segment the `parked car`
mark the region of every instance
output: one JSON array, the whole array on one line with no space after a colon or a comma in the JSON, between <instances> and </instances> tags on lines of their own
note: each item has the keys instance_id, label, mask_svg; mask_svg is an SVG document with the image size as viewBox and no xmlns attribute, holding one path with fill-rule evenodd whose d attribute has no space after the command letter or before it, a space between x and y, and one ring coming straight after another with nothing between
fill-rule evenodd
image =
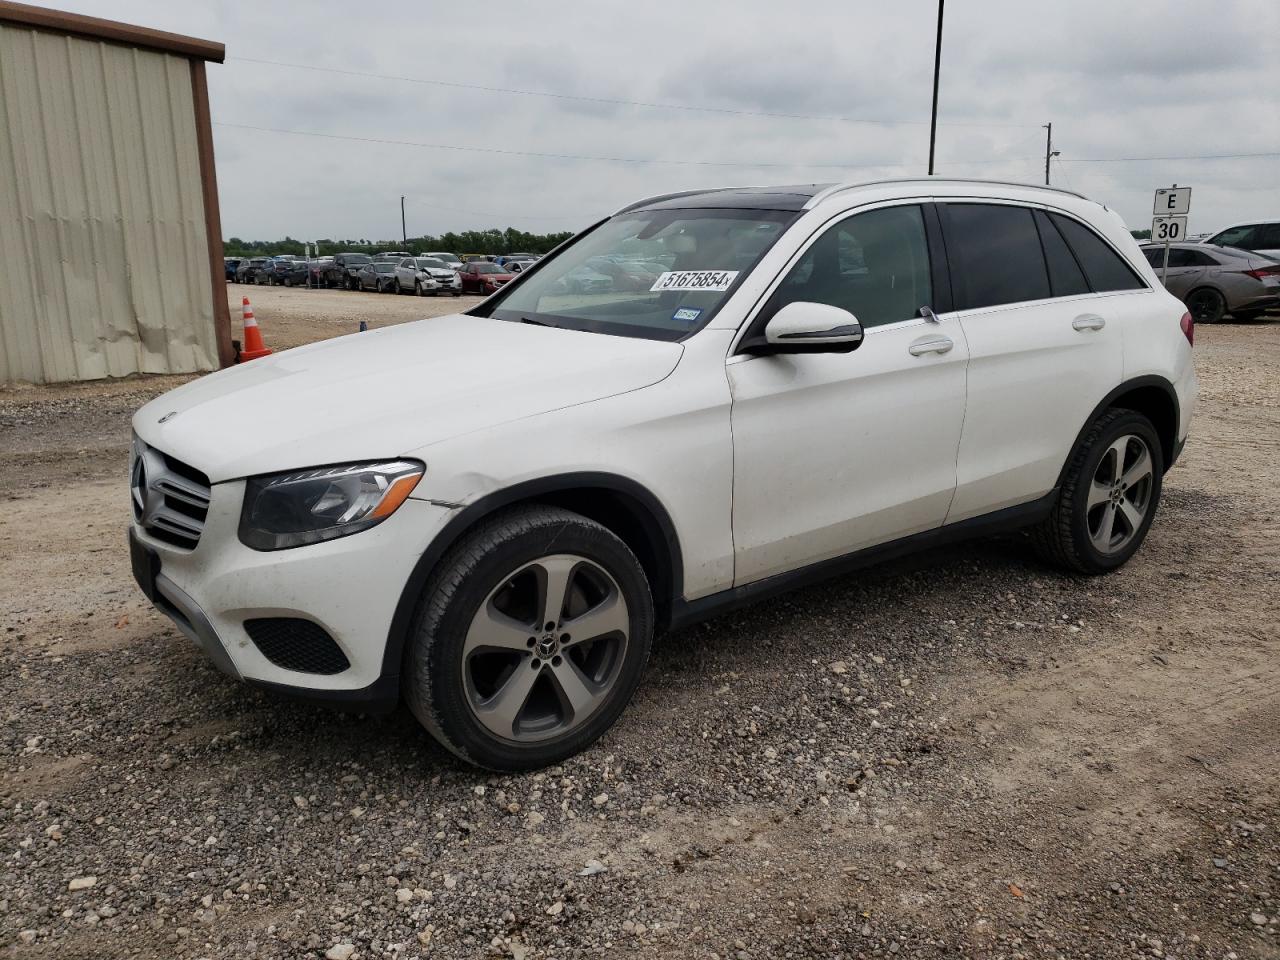
<instances>
[{"instance_id":1,"label":"parked car","mask_svg":"<svg viewBox=\"0 0 1280 960\"><path fill-rule=\"evenodd\" d=\"M305 259L297 258L278 258L272 268L271 280L273 284L289 287L298 286L308 286L309 264Z\"/></svg>"},{"instance_id":2,"label":"parked car","mask_svg":"<svg viewBox=\"0 0 1280 960\"><path fill-rule=\"evenodd\" d=\"M1190 315L1160 284L1117 214L1077 194L1047 188L933 178L858 185L743 189L656 197L633 204L568 242L530 274L462 314L317 343L207 375L147 403L133 418L131 558L140 588L229 675L259 686L370 710L405 701L427 730L457 755L489 769L520 770L556 763L591 744L616 721L639 684L654 635L807 582L971 535L1027 528L1042 555L1075 574L1101 574L1122 566L1139 548L1159 507L1163 477L1187 441L1196 392ZM654 238L675 261L649 289L566 300L560 279L637 237ZM271 414L250 431L242 423L263 409Z\"/></svg>"},{"instance_id":3,"label":"parked car","mask_svg":"<svg viewBox=\"0 0 1280 960\"><path fill-rule=\"evenodd\" d=\"M482 260L467 261L459 272L462 292L472 292L488 296L516 276L497 264Z\"/></svg>"},{"instance_id":4,"label":"parked car","mask_svg":"<svg viewBox=\"0 0 1280 960\"><path fill-rule=\"evenodd\" d=\"M492 261L500 265L508 265L514 261L532 261L537 259L536 255L524 253L513 253L494 257Z\"/></svg>"},{"instance_id":5,"label":"parked car","mask_svg":"<svg viewBox=\"0 0 1280 960\"><path fill-rule=\"evenodd\" d=\"M328 286L353 290L359 289L358 273L361 267L370 262L372 258L366 254L345 252L334 255L332 265L326 270L324 275Z\"/></svg>"},{"instance_id":6,"label":"parked car","mask_svg":"<svg viewBox=\"0 0 1280 960\"><path fill-rule=\"evenodd\" d=\"M428 257L402 258L395 271L399 292L413 292L420 296L434 296L442 292L450 293L455 296L461 295L461 280L456 272L439 260Z\"/></svg>"},{"instance_id":7,"label":"parked car","mask_svg":"<svg viewBox=\"0 0 1280 960\"><path fill-rule=\"evenodd\" d=\"M246 275L246 283L266 284L271 282L271 271L274 265L274 260L269 257L254 257L248 263L248 271Z\"/></svg>"},{"instance_id":8,"label":"parked car","mask_svg":"<svg viewBox=\"0 0 1280 960\"><path fill-rule=\"evenodd\" d=\"M428 252L421 253L420 256L430 257L441 261L451 268L456 270L461 268L463 262L455 254L448 252Z\"/></svg>"},{"instance_id":9,"label":"parked car","mask_svg":"<svg viewBox=\"0 0 1280 960\"><path fill-rule=\"evenodd\" d=\"M501 265L512 273L521 273L537 262L536 259L523 260L519 259L513 260L509 259Z\"/></svg>"},{"instance_id":10,"label":"parked car","mask_svg":"<svg viewBox=\"0 0 1280 960\"><path fill-rule=\"evenodd\" d=\"M326 256L313 259L309 261L311 285L316 288L330 287L329 276L334 264L334 257Z\"/></svg>"},{"instance_id":11,"label":"parked car","mask_svg":"<svg viewBox=\"0 0 1280 960\"><path fill-rule=\"evenodd\" d=\"M357 275L360 290L371 290L380 293L391 293L396 292L397 282L395 272L398 263L394 261L376 259L361 266Z\"/></svg>"},{"instance_id":12,"label":"parked car","mask_svg":"<svg viewBox=\"0 0 1280 960\"><path fill-rule=\"evenodd\" d=\"M373 261L392 261L397 262L402 259L413 256L410 253L402 251L381 252L373 256Z\"/></svg>"},{"instance_id":13,"label":"parked car","mask_svg":"<svg viewBox=\"0 0 1280 960\"><path fill-rule=\"evenodd\" d=\"M241 262L241 258L224 258L225 277L226 281L237 282L237 270Z\"/></svg>"},{"instance_id":14,"label":"parked car","mask_svg":"<svg viewBox=\"0 0 1280 960\"><path fill-rule=\"evenodd\" d=\"M1280 307L1280 261L1248 251L1206 244L1176 243L1169 246L1167 278L1163 280L1168 290L1184 302L1196 323L1218 323L1227 313L1239 320L1253 320L1269 309ZM1142 245L1142 252L1159 277L1164 277L1164 244Z\"/></svg>"},{"instance_id":15,"label":"parked car","mask_svg":"<svg viewBox=\"0 0 1280 960\"><path fill-rule=\"evenodd\" d=\"M266 272L268 265L268 258L262 257L256 257L241 262L237 269L237 281L243 283L258 284L266 282Z\"/></svg>"},{"instance_id":16,"label":"parked car","mask_svg":"<svg viewBox=\"0 0 1280 960\"><path fill-rule=\"evenodd\" d=\"M1206 242L1213 245L1247 250L1265 255L1275 259L1280 259L1280 220L1266 220L1237 224L1229 227L1210 237Z\"/></svg>"}]
</instances>

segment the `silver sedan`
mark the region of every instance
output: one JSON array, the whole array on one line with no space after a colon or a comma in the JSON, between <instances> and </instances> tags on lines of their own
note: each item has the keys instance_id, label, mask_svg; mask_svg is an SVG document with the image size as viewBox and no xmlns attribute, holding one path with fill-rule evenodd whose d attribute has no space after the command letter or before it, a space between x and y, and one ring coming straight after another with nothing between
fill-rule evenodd
<instances>
[{"instance_id":1,"label":"silver sedan","mask_svg":"<svg viewBox=\"0 0 1280 960\"><path fill-rule=\"evenodd\" d=\"M1228 314L1238 320L1253 320L1269 309L1280 308L1280 262L1266 256L1245 250L1208 244L1181 243L1170 245L1167 276L1163 279L1167 289L1184 302L1196 323L1215 323ZM1142 246L1143 252L1159 278L1163 276L1164 245L1148 244Z\"/></svg>"}]
</instances>

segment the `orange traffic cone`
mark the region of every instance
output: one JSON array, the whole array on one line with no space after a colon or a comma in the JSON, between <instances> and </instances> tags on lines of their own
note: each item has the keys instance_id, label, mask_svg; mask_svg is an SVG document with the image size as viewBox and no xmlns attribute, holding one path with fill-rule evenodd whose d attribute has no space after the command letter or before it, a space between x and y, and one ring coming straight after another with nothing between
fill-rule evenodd
<instances>
[{"instance_id":1,"label":"orange traffic cone","mask_svg":"<svg viewBox=\"0 0 1280 960\"><path fill-rule=\"evenodd\" d=\"M266 347L248 298L244 296L242 305L244 333L244 346L240 353L240 362L246 361L269 355L273 352Z\"/></svg>"}]
</instances>

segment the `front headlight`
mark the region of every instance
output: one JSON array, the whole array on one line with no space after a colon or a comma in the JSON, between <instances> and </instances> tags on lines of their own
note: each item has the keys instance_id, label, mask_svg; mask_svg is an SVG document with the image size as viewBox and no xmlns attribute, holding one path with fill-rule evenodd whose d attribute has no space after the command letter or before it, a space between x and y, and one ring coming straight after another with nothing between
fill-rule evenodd
<instances>
[{"instance_id":1,"label":"front headlight","mask_svg":"<svg viewBox=\"0 0 1280 960\"><path fill-rule=\"evenodd\" d=\"M338 538L370 528L388 517L400 507L425 472L425 466L417 461L394 461L330 466L250 478L247 482L239 529L240 540L247 546L259 550L277 550Z\"/></svg>"}]
</instances>

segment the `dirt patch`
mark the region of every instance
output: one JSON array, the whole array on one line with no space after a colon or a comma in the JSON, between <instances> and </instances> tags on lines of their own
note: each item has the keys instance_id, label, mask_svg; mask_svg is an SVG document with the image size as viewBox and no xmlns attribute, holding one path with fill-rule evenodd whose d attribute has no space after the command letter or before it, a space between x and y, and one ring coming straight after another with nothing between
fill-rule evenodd
<instances>
[{"instance_id":1,"label":"dirt patch","mask_svg":"<svg viewBox=\"0 0 1280 960\"><path fill-rule=\"evenodd\" d=\"M1162 511L1142 552L1116 575L1084 581L1038 565L1019 537L964 545L788 595L662 640L636 701L601 745L555 769L525 776L482 775L446 757L406 714L374 719L327 713L238 686L219 675L133 588L123 547L128 413L172 382L151 380L0 392L0 752L0 941L18 956L319 957L334 944L353 943L357 956L692 957L1280 957L1280 514L1272 495L1280 481L1280 323L1201 328L1196 349L1204 396L1183 461L1168 475ZM359 310L384 323L421 313L418 299L249 288L272 345L345 331ZM92 889L70 893L69 880L95 875Z\"/></svg>"}]
</instances>

